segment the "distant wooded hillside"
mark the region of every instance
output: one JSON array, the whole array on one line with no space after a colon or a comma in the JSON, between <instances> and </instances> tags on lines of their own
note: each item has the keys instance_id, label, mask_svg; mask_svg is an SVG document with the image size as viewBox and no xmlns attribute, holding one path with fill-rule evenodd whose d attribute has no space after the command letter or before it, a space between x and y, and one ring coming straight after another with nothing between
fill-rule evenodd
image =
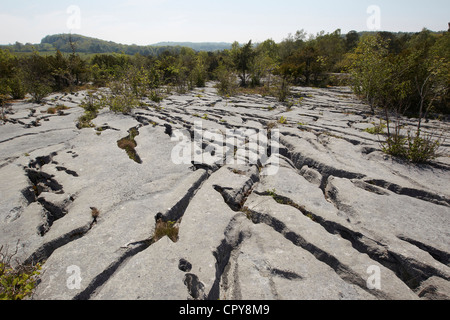
<instances>
[{"instance_id":1,"label":"distant wooded hillside","mask_svg":"<svg viewBox=\"0 0 450 320\"><path fill-rule=\"evenodd\" d=\"M167 50L172 50L183 47L188 47L198 51L214 51L228 49L232 48L230 43L216 43L212 42L204 43L180 42L163 42L156 44L145 46L119 44L111 41L107 41L75 34L58 34L56 35L49 35L42 39L41 44L32 44L30 43L24 44L17 42L14 44L0 46L3 49L8 49L12 52L21 53L32 52L36 50L43 53L48 52L55 52L58 50L64 53L72 53L74 49L78 53L92 54L109 53L124 53L128 55L140 54L146 56L151 55L156 56Z\"/></svg>"}]
</instances>

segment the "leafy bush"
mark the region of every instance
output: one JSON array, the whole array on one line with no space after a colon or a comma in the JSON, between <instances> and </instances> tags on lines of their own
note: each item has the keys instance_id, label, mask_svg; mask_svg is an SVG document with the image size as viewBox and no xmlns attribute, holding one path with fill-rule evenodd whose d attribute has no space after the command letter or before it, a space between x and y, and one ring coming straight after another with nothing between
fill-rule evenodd
<instances>
[{"instance_id":1,"label":"leafy bush","mask_svg":"<svg viewBox=\"0 0 450 320\"><path fill-rule=\"evenodd\" d=\"M0 300L21 300L31 295L36 285L37 277L40 273L41 268L41 264L27 266L21 265L14 267L11 266L11 260L14 255L8 255L8 253L3 253L3 245L0 249Z\"/></svg>"},{"instance_id":2,"label":"leafy bush","mask_svg":"<svg viewBox=\"0 0 450 320\"><path fill-rule=\"evenodd\" d=\"M232 96L236 94L238 88L236 75L231 71L227 70L226 66L221 65L216 71L216 75L218 82L216 86L219 95L224 96Z\"/></svg>"},{"instance_id":3,"label":"leafy bush","mask_svg":"<svg viewBox=\"0 0 450 320\"><path fill-rule=\"evenodd\" d=\"M400 132L401 125L395 124L394 133L391 133L382 144L382 151L390 155L408 160L413 163L421 164L430 162L440 156L439 150L444 141L443 135L437 137L433 134L430 133L423 135L420 130L412 134L410 130L406 135L402 135Z\"/></svg>"},{"instance_id":4,"label":"leafy bush","mask_svg":"<svg viewBox=\"0 0 450 320\"><path fill-rule=\"evenodd\" d=\"M380 124L377 125L375 122L371 123L375 126L374 127L365 129L364 131L370 134L375 135L379 135L384 133L384 131L387 127L385 123L381 120L380 119Z\"/></svg>"},{"instance_id":5,"label":"leafy bush","mask_svg":"<svg viewBox=\"0 0 450 320\"><path fill-rule=\"evenodd\" d=\"M32 97L32 100L36 103L42 103L44 98L49 95L52 91L51 87L47 85L44 83L33 82L28 85L28 90Z\"/></svg>"},{"instance_id":6,"label":"leafy bush","mask_svg":"<svg viewBox=\"0 0 450 320\"><path fill-rule=\"evenodd\" d=\"M138 99L133 95L129 93L122 93L124 94L113 95L109 95L106 100L108 102L106 102L109 106L110 110L117 113L121 113L126 114L130 112L133 108L134 107L138 105Z\"/></svg>"},{"instance_id":7,"label":"leafy bush","mask_svg":"<svg viewBox=\"0 0 450 320\"><path fill-rule=\"evenodd\" d=\"M285 77L278 78L280 79L275 80L275 89L273 90L272 91L279 102L286 102L287 99L291 93L290 91L290 87L289 82Z\"/></svg>"},{"instance_id":8,"label":"leafy bush","mask_svg":"<svg viewBox=\"0 0 450 320\"><path fill-rule=\"evenodd\" d=\"M442 137L434 138L433 134L428 134L422 137L419 131L419 134L413 134L415 135L408 134L408 158L411 162L416 163L426 163L440 156L439 149L443 142Z\"/></svg>"},{"instance_id":9,"label":"leafy bush","mask_svg":"<svg viewBox=\"0 0 450 320\"><path fill-rule=\"evenodd\" d=\"M104 107L104 98L97 95L93 92L89 92L85 99L81 102L81 107L85 109L85 114L78 119L78 123L77 125L78 129L91 128L95 127L92 121L97 117L99 110Z\"/></svg>"},{"instance_id":10,"label":"leafy bush","mask_svg":"<svg viewBox=\"0 0 450 320\"><path fill-rule=\"evenodd\" d=\"M26 87L22 78L20 75L16 75L10 80L9 84L11 97L14 99L24 99L26 95L27 91L26 92Z\"/></svg>"}]
</instances>

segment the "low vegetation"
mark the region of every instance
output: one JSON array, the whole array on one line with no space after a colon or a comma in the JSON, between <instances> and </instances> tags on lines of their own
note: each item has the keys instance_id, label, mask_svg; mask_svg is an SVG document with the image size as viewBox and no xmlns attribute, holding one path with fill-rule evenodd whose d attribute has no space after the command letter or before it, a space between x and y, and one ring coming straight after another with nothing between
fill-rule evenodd
<instances>
[{"instance_id":1,"label":"low vegetation","mask_svg":"<svg viewBox=\"0 0 450 320\"><path fill-rule=\"evenodd\" d=\"M139 131L135 128L131 128L129 132L129 136L126 137L118 141L117 142L118 147L121 149L125 150L130 159L134 161L139 164L142 164L142 161L137 153L135 149L137 146L137 144L135 140L135 137L139 135Z\"/></svg>"},{"instance_id":2,"label":"low vegetation","mask_svg":"<svg viewBox=\"0 0 450 320\"><path fill-rule=\"evenodd\" d=\"M448 114L450 110L450 31L436 36L427 30L422 31L410 37L405 36L397 38L384 33L366 36L361 39L353 52L348 55L351 62L349 69L352 75L352 84L355 92L365 99L370 106L374 115L378 110L385 122L367 131L371 134L383 134L382 149L385 153L417 163L426 163L439 156L439 148L445 140L444 133L436 134L425 132L422 127L423 122L440 113ZM416 117L417 121L416 128L405 130L406 124L404 120L406 115Z\"/></svg>"},{"instance_id":3,"label":"low vegetation","mask_svg":"<svg viewBox=\"0 0 450 320\"><path fill-rule=\"evenodd\" d=\"M184 93L196 87L204 87L207 81L214 80L219 94L225 97L248 93L275 96L290 112L295 104L290 89L292 85L323 87L331 85L351 85L355 92L368 103L373 114L378 113L383 117L386 128L375 126L369 133L386 135L384 149L387 153L405 157L414 162L431 160L442 143L441 135L428 135L422 128L423 121L441 114L450 114L450 32L432 32L426 29L416 33L401 33L379 32L358 33L352 30L344 36L339 29L331 33L321 32L315 35L307 35L302 29L278 43L270 39L257 44L250 42L244 44L232 43L231 48L213 52L195 51L187 46L151 53L128 55L119 51L81 56L80 52L91 46L92 41L81 36L58 37L48 36L39 48L48 44L65 50L45 55L34 50L26 54L16 55L5 49L0 49L0 104L2 108L1 120L6 120L5 107L10 99L22 99L29 93L34 102L41 103L50 92L75 90L88 84L94 88L107 88L102 95L91 94L83 105L86 111L79 121L79 128L93 127L92 121L101 109L106 107L115 112L128 113L134 108L145 106L146 98L159 103L165 94L173 92ZM402 116L417 117L417 130L406 135L399 128L403 126ZM422 156L404 156L418 151ZM16 44L12 49L19 50L20 44Z\"/></svg>"},{"instance_id":4,"label":"low vegetation","mask_svg":"<svg viewBox=\"0 0 450 320\"><path fill-rule=\"evenodd\" d=\"M14 267L11 261L17 252L10 254L4 246L0 246L0 300L21 300L28 297L32 294L37 282L37 278L40 273L41 265L39 264L29 266L18 264Z\"/></svg>"},{"instance_id":5,"label":"low vegetation","mask_svg":"<svg viewBox=\"0 0 450 320\"><path fill-rule=\"evenodd\" d=\"M153 238L152 237L152 242L156 242L166 236L173 242L178 242L179 227L176 221L164 221L161 219L157 221Z\"/></svg>"}]
</instances>

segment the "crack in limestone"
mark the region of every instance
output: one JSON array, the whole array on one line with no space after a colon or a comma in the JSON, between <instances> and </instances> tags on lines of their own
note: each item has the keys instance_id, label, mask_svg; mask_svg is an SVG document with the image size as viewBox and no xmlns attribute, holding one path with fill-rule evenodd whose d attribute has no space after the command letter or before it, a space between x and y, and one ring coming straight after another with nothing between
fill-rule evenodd
<instances>
[{"instance_id":1,"label":"crack in limestone","mask_svg":"<svg viewBox=\"0 0 450 320\"><path fill-rule=\"evenodd\" d=\"M36 251L27 258L24 263L27 264L31 264L42 263L48 259L52 255L54 251L70 243L83 237L92 229L94 222L91 222L83 226L73 230L55 239L45 243L39 247Z\"/></svg>"},{"instance_id":2,"label":"crack in limestone","mask_svg":"<svg viewBox=\"0 0 450 320\"><path fill-rule=\"evenodd\" d=\"M130 159L134 161L139 164L142 164L142 161L135 149L137 146L137 144L134 138L139 135L139 132L138 127L133 127L128 131L129 135L117 141L117 144L119 148L125 150Z\"/></svg>"},{"instance_id":3,"label":"crack in limestone","mask_svg":"<svg viewBox=\"0 0 450 320\"><path fill-rule=\"evenodd\" d=\"M403 195L418 199L429 202L439 205L443 206L450 207L450 199L446 198L445 196L441 196L428 191L412 188L403 187L393 183L384 180L378 179L371 179L369 180L363 181L368 184L383 188L395 193L399 195Z\"/></svg>"},{"instance_id":4,"label":"crack in limestone","mask_svg":"<svg viewBox=\"0 0 450 320\"><path fill-rule=\"evenodd\" d=\"M367 254L372 259L394 272L398 278L414 291L422 282L433 276L438 276L446 279L450 279L448 275L442 273L439 269L402 255L383 243L370 238L359 232L350 229L334 221L326 220L319 216L307 210L290 199L276 194L269 194L266 192L259 195L266 196L270 195L277 203L290 206L300 211L301 213L320 225L330 234L336 234L344 239L349 241L354 249L363 254ZM323 262L328 264L325 260L330 259L327 253L323 253L320 249L308 243L299 235L291 231L287 231L284 223L267 214L260 213L246 207L245 208L247 215L251 218L254 223L264 223L270 226L283 235L289 240L299 246L312 249L310 252L317 256L314 252L318 249L317 257L325 257ZM406 241L429 253L434 259L448 266L449 255L439 250L424 245L413 240L398 236L399 239ZM330 265L339 273L340 265L335 269L333 266L336 262L332 256ZM344 274L347 274L348 270L344 268ZM362 288L367 289L365 283ZM355 283L359 285L359 280Z\"/></svg>"},{"instance_id":5,"label":"crack in limestone","mask_svg":"<svg viewBox=\"0 0 450 320\"><path fill-rule=\"evenodd\" d=\"M128 261L138 254L144 251L165 236L159 237L156 234L156 228L160 225L167 225L168 219L177 218L178 220L172 227L180 228L181 220L191 200L209 177L210 173L206 171L193 184L175 206L170 209L164 214L158 213L155 217L156 222L155 229L155 234L146 239L127 244L119 249L124 252L104 270L101 273L94 277L85 290L84 290L74 297L73 300L87 300L91 299L97 295L105 284L122 268L128 263ZM188 288L193 294L195 296L196 292L194 284L198 283L191 276L190 280L186 280L188 284L192 284L192 287Z\"/></svg>"},{"instance_id":6,"label":"crack in limestone","mask_svg":"<svg viewBox=\"0 0 450 320\"><path fill-rule=\"evenodd\" d=\"M250 237L251 235L247 232L245 230L241 230L240 226L239 219L242 219L242 215L239 214L232 218L227 228L224 233L225 236L221 243L215 250L213 254L216 260L215 268L216 268L215 280L209 292L206 296L206 300L216 300L220 299L220 282L232 255L234 251L235 252L239 249L245 239Z\"/></svg>"},{"instance_id":7,"label":"crack in limestone","mask_svg":"<svg viewBox=\"0 0 450 320\"><path fill-rule=\"evenodd\" d=\"M73 300L88 300L100 290L105 283L130 259L134 256L148 248L151 245L149 241L143 241L133 244L136 246L133 248L127 248L123 254L117 259L113 262L102 272L93 279L86 289L81 292L74 297Z\"/></svg>"},{"instance_id":8,"label":"crack in limestone","mask_svg":"<svg viewBox=\"0 0 450 320\"><path fill-rule=\"evenodd\" d=\"M450 255L449 253L430 246L421 242L407 237L402 235L399 235L396 237L403 241L407 242L430 254L435 260L441 263L450 267Z\"/></svg>"},{"instance_id":9,"label":"crack in limestone","mask_svg":"<svg viewBox=\"0 0 450 320\"><path fill-rule=\"evenodd\" d=\"M250 213L251 218L253 223L258 224L263 223L271 227L295 245L309 252L318 260L326 264L334 270L341 279L348 283L358 286L367 292L381 299L388 299L389 297L384 293L378 290L370 290L367 286L367 279L362 277L330 253L323 250L312 243L309 242L300 235L291 230L281 221L267 214L261 213L252 209L247 209Z\"/></svg>"},{"instance_id":10,"label":"crack in limestone","mask_svg":"<svg viewBox=\"0 0 450 320\"><path fill-rule=\"evenodd\" d=\"M365 188L371 190L367 185L371 185L385 189L400 195L403 195L440 205L450 207L450 200L446 197L424 190L413 188L403 187L394 183L379 179L370 179L367 175L336 168L323 163L310 157L304 155L300 152L294 150L295 148L282 136L280 136L280 142L286 146L286 150L282 149L283 155L289 159L295 164L296 168L300 170L305 166L307 166L316 170L322 175L322 182L320 186L326 197L325 189L329 177L345 178L351 180L360 180L366 184ZM287 133L282 133L288 136L293 134Z\"/></svg>"}]
</instances>

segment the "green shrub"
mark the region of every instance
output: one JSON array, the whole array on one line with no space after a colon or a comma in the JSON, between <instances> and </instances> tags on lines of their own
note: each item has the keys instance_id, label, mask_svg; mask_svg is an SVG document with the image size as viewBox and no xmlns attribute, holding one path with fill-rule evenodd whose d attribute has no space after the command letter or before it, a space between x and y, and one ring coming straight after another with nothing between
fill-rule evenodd
<instances>
[{"instance_id":1,"label":"green shrub","mask_svg":"<svg viewBox=\"0 0 450 320\"><path fill-rule=\"evenodd\" d=\"M273 93L279 102L286 102L291 93L290 90L290 86L289 82L286 78L282 77L281 77L277 80L275 80L275 83Z\"/></svg>"},{"instance_id":2,"label":"green shrub","mask_svg":"<svg viewBox=\"0 0 450 320\"><path fill-rule=\"evenodd\" d=\"M379 135L384 133L384 131L387 127L385 123L381 120L379 125L375 124L375 122L371 123L375 126L374 127L365 129L364 131L370 134L375 135Z\"/></svg>"},{"instance_id":3,"label":"green shrub","mask_svg":"<svg viewBox=\"0 0 450 320\"><path fill-rule=\"evenodd\" d=\"M104 108L104 98L99 97L92 92L89 92L85 99L82 101L80 106L85 110L85 114L78 119L78 123L77 125L78 129L87 128L92 128L96 126L92 122L97 116L100 109Z\"/></svg>"},{"instance_id":4,"label":"green shrub","mask_svg":"<svg viewBox=\"0 0 450 320\"><path fill-rule=\"evenodd\" d=\"M23 82L22 78L18 76L14 76L10 81L9 85L10 89L10 93L13 99L24 99L27 92L26 93L26 88L24 83Z\"/></svg>"},{"instance_id":5,"label":"green shrub","mask_svg":"<svg viewBox=\"0 0 450 320\"><path fill-rule=\"evenodd\" d=\"M387 137L385 142L382 143L382 151L388 154L396 157L405 159L413 163L421 164L430 162L440 156L439 149L444 141L443 136L436 137L432 134L428 134L422 135L420 131L418 131L413 134L409 131L407 136L399 134L399 130L395 130L395 133Z\"/></svg>"},{"instance_id":6,"label":"green shrub","mask_svg":"<svg viewBox=\"0 0 450 320\"><path fill-rule=\"evenodd\" d=\"M21 300L31 295L36 285L37 277L39 275L41 268L41 264L27 266L23 265L20 265L16 267L12 267L10 263L12 256L10 256L6 253L2 253L3 245L0 249L0 300Z\"/></svg>"},{"instance_id":7,"label":"green shrub","mask_svg":"<svg viewBox=\"0 0 450 320\"><path fill-rule=\"evenodd\" d=\"M45 97L51 93L52 91L51 87L45 84L45 83L34 82L28 85L28 90L30 94L32 97L32 101L36 103L41 103Z\"/></svg>"},{"instance_id":8,"label":"green shrub","mask_svg":"<svg viewBox=\"0 0 450 320\"><path fill-rule=\"evenodd\" d=\"M435 139L432 134L428 134L421 138L420 132L414 135L408 134L408 158L411 162L416 163L426 163L437 158L440 154L439 153L439 149L443 141L441 137Z\"/></svg>"},{"instance_id":9,"label":"green shrub","mask_svg":"<svg viewBox=\"0 0 450 320\"><path fill-rule=\"evenodd\" d=\"M216 71L216 75L218 82L216 85L216 89L217 89L219 95L224 96L232 96L236 94L238 89L237 79L235 74L232 72L228 70L224 66L220 66Z\"/></svg>"},{"instance_id":10,"label":"green shrub","mask_svg":"<svg viewBox=\"0 0 450 320\"><path fill-rule=\"evenodd\" d=\"M126 93L122 93L124 94L114 95L110 95L107 99L107 103L109 106L110 110L116 113L121 113L126 114L130 112L134 107L138 105L138 100L134 95Z\"/></svg>"}]
</instances>

